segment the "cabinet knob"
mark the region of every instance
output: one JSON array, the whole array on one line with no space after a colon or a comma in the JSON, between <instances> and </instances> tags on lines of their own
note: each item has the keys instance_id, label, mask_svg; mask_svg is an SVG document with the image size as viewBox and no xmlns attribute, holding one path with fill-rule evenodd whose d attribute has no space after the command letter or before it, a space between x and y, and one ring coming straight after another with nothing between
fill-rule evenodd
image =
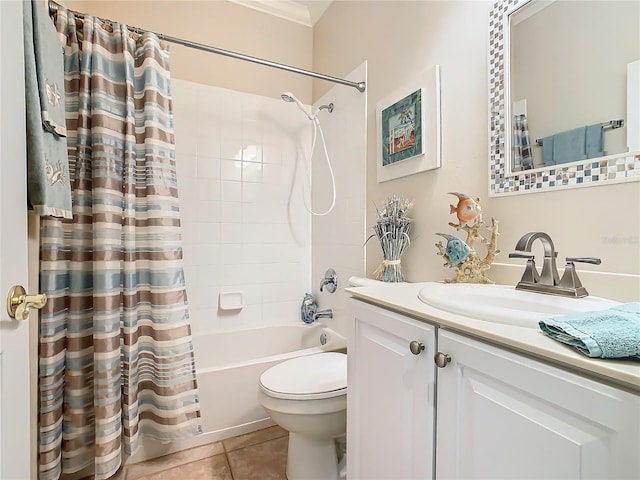
<instances>
[{"instance_id":1,"label":"cabinet knob","mask_svg":"<svg viewBox=\"0 0 640 480\"><path fill-rule=\"evenodd\" d=\"M434 361L438 368L444 368L447 364L451 362L451 357L449 354L445 354L438 351L434 357Z\"/></svg>"},{"instance_id":2,"label":"cabinet knob","mask_svg":"<svg viewBox=\"0 0 640 480\"><path fill-rule=\"evenodd\" d=\"M409 345L409 348L412 354L417 355L419 355L424 349L425 351L425 346L423 343L416 341L411 341Z\"/></svg>"}]
</instances>

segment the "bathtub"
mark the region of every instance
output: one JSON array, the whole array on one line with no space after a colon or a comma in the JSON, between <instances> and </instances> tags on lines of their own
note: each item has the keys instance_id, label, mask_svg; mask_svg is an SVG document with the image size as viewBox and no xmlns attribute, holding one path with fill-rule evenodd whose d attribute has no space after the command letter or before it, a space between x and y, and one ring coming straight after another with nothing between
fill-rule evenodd
<instances>
[{"instance_id":1,"label":"bathtub","mask_svg":"<svg viewBox=\"0 0 640 480\"><path fill-rule=\"evenodd\" d=\"M291 358L328 351L346 350L346 339L336 332L321 325L306 325L301 323L236 330L222 331L193 337L202 422L202 435L164 445L146 438L137 453L126 461L127 465L254 431L274 424L257 400L257 387L260 375L271 366Z\"/></svg>"}]
</instances>

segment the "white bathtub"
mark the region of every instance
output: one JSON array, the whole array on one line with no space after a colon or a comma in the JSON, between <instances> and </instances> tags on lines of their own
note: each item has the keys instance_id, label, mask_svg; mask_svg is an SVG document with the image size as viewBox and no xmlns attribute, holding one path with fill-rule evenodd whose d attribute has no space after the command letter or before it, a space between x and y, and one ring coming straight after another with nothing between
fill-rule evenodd
<instances>
[{"instance_id":1,"label":"white bathtub","mask_svg":"<svg viewBox=\"0 0 640 480\"><path fill-rule=\"evenodd\" d=\"M274 424L257 400L257 387L260 375L268 368L287 359L327 351L346 349L346 339L335 331L319 325L307 325L303 323L216 332L193 338L202 421L203 434L197 437L167 444L146 440L135 456L131 457L125 464L136 463L170 453L251 432ZM327 341L321 345L321 335Z\"/></svg>"}]
</instances>

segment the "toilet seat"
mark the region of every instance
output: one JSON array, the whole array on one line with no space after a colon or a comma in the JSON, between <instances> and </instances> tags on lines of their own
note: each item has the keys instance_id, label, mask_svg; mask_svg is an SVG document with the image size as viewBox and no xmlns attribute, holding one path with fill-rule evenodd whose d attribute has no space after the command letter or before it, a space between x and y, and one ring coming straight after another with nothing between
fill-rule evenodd
<instances>
[{"instance_id":1,"label":"toilet seat","mask_svg":"<svg viewBox=\"0 0 640 480\"><path fill-rule=\"evenodd\" d=\"M268 369L261 375L259 385L262 392L271 397L275 398L297 400L312 400L336 397L346 394L347 386L347 356L341 353L331 352L325 352L317 354L299 357L278 364Z\"/></svg>"}]
</instances>

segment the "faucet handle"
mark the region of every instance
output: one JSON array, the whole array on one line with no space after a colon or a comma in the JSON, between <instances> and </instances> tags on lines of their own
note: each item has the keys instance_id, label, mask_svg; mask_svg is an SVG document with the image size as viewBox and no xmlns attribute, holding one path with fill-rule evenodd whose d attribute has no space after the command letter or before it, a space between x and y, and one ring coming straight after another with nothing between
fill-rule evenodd
<instances>
[{"instance_id":1,"label":"faucet handle","mask_svg":"<svg viewBox=\"0 0 640 480\"><path fill-rule=\"evenodd\" d=\"M573 296L580 298L588 295L587 291L582 284L576 272L574 263L585 263L597 265L601 265L601 259L592 257L567 257L566 262L565 271L560 281L559 286L573 292Z\"/></svg>"},{"instance_id":2,"label":"faucet handle","mask_svg":"<svg viewBox=\"0 0 640 480\"><path fill-rule=\"evenodd\" d=\"M338 284L338 278L336 272L330 267L325 273L325 275L320 284L320 293L326 285L326 288L329 293L333 293L336 291Z\"/></svg>"},{"instance_id":3,"label":"faucet handle","mask_svg":"<svg viewBox=\"0 0 640 480\"><path fill-rule=\"evenodd\" d=\"M525 271L521 279L519 284L525 283L528 284L535 284L540 280L540 275L535 265L535 255L514 252L509 254L509 258L523 258L527 259Z\"/></svg>"},{"instance_id":4,"label":"faucet handle","mask_svg":"<svg viewBox=\"0 0 640 480\"><path fill-rule=\"evenodd\" d=\"M567 263L586 263L590 264L599 265L601 264L601 260L600 258L590 257L577 257L573 258L571 257L567 257L566 259Z\"/></svg>"}]
</instances>

